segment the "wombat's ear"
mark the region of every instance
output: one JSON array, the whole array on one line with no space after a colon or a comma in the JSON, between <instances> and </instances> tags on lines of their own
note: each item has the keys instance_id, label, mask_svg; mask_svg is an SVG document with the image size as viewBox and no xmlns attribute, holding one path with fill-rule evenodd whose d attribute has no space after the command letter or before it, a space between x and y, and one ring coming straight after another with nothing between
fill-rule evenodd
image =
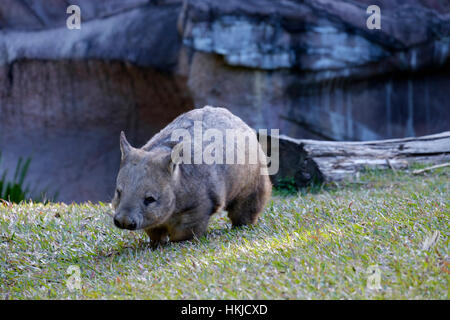
<instances>
[{"instance_id":1,"label":"wombat's ear","mask_svg":"<svg viewBox=\"0 0 450 320\"><path fill-rule=\"evenodd\" d=\"M169 173L173 176L177 175L178 173L178 163L174 163L173 161L170 161L168 165L168 167Z\"/></svg>"},{"instance_id":2,"label":"wombat's ear","mask_svg":"<svg viewBox=\"0 0 450 320\"><path fill-rule=\"evenodd\" d=\"M121 157L122 162L130 152L132 148L128 141L127 140L123 131L121 131L120 137L120 141Z\"/></svg>"},{"instance_id":3,"label":"wombat's ear","mask_svg":"<svg viewBox=\"0 0 450 320\"><path fill-rule=\"evenodd\" d=\"M164 165L167 169L170 174L175 178L176 177L178 173L179 165L182 161L182 156L181 158L180 153L182 150L182 144L180 143L176 145L171 149L171 150L165 157L164 161Z\"/></svg>"},{"instance_id":4,"label":"wombat's ear","mask_svg":"<svg viewBox=\"0 0 450 320\"><path fill-rule=\"evenodd\" d=\"M171 154L171 159L173 164L176 165L182 163L184 155L183 151L184 151L183 143L177 143L176 145L172 147Z\"/></svg>"}]
</instances>

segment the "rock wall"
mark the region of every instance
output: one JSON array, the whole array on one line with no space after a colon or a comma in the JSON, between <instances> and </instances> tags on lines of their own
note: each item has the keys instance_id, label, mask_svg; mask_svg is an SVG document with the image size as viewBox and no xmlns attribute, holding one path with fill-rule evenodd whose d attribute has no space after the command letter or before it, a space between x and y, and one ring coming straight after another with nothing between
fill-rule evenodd
<instances>
[{"instance_id":1,"label":"rock wall","mask_svg":"<svg viewBox=\"0 0 450 320\"><path fill-rule=\"evenodd\" d=\"M13 170L19 156L32 156L29 183L38 190L46 187L51 194L58 191L60 201L108 200L112 195L119 162L118 135L124 129L134 145L141 145L180 113L207 104L227 107L255 128L277 128L284 134L297 138L315 138L341 140L364 140L429 134L449 129L450 105L447 92L450 85L450 6L448 1L424 0L399 1L351 1L313 0L309 1L233 0L228 1L196 0L77 0L69 3L81 6L82 30L66 29L67 2L62 0L5 0L0 2L0 150L3 156L2 166ZM378 4L382 11L381 30L368 30L366 9L369 4Z\"/></svg>"},{"instance_id":2,"label":"rock wall","mask_svg":"<svg viewBox=\"0 0 450 320\"><path fill-rule=\"evenodd\" d=\"M183 35L185 71L196 106L201 106L207 103L226 106L245 119L255 128L280 128L283 133L295 137L309 137L336 140L364 140L423 135L449 129L450 105L446 97L449 83L450 29L450 6L448 1L343 1L321 0L302 1L234 0L223 2L208 0L186 2L179 23ZM381 30L369 30L366 25L366 9L371 3L381 6Z\"/></svg>"},{"instance_id":3,"label":"rock wall","mask_svg":"<svg viewBox=\"0 0 450 320\"><path fill-rule=\"evenodd\" d=\"M176 25L181 6L179 1L160 1L151 3L142 0L124 1L115 0L101 1L70 1L81 8L82 30L70 30L66 28L66 2L57 0L47 1L20 1L12 0L0 2L0 150L2 154L1 168L8 168L12 172L19 156L32 158L28 179L31 188L37 192L47 189L50 197L58 192L58 200L68 202L108 200L112 197L120 159L119 134L123 129L134 145L140 146L178 115L192 108L193 103L184 76L175 73L181 42Z\"/></svg>"},{"instance_id":4,"label":"rock wall","mask_svg":"<svg viewBox=\"0 0 450 320\"><path fill-rule=\"evenodd\" d=\"M32 187L36 187L38 191L48 187L49 195L59 192L58 199L65 201L105 200L112 196L120 158L119 143L120 130L124 130L134 145L140 146L179 114L188 110L192 103L187 93L186 81L167 73L149 68L141 68L121 62L107 62L97 60L77 61L46 61L25 60L16 62L8 67L0 67L0 97L2 104L0 134L0 149L4 158L1 164L13 170L18 156L32 157L29 179Z\"/></svg>"}]
</instances>

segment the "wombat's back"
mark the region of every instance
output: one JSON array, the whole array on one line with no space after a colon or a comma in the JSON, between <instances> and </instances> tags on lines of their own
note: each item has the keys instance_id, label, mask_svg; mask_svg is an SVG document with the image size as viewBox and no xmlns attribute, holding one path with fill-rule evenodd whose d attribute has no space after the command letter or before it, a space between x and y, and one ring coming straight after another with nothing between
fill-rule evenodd
<instances>
[{"instance_id":1,"label":"wombat's back","mask_svg":"<svg viewBox=\"0 0 450 320\"><path fill-rule=\"evenodd\" d=\"M226 109L218 107L206 106L202 108L192 110L179 116L153 137L142 147L143 150L148 151L158 147L173 147L173 141L171 141L171 137L174 130L184 129L188 131L193 139L194 133L194 123L197 121L201 122L203 132L208 129L215 129L221 131L225 135L225 131L228 129L240 130L242 132L246 132L250 135L254 134L253 130L239 118Z\"/></svg>"}]
</instances>

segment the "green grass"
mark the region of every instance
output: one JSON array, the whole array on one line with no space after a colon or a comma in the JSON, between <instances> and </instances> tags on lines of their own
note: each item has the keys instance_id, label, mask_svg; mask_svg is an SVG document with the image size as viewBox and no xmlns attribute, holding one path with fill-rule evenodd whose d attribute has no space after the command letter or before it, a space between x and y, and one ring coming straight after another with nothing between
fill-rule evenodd
<instances>
[{"instance_id":1,"label":"green grass","mask_svg":"<svg viewBox=\"0 0 450 320\"><path fill-rule=\"evenodd\" d=\"M171 244L152 250L144 233L117 230L111 222L109 204L87 204L77 205L24 203L20 204L0 204L0 298L9 299L233 299L449 299L449 171L447 167L421 177L403 173L369 171L357 181L322 187L309 194L304 190L298 194L284 195L276 193L257 226L231 229L225 214L214 216L207 235L193 241ZM81 289L71 292L66 288L67 267L77 265L81 271ZM367 289L368 268L376 264L381 272L381 290ZM441 233L435 246L423 249L423 243L436 231Z\"/></svg>"},{"instance_id":2,"label":"green grass","mask_svg":"<svg viewBox=\"0 0 450 320\"><path fill-rule=\"evenodd\" d=\"M22 201L26 200L29 193L30 192L29 187L24 185L25 178L27 174L31 159L29 158L24 161L22 158L19 158L12 181L7 181L6 178L8 171L4 170L0 177L0 199L5 199L11 202L18 203ZM0 166L2 161L1 154L0 152Z\"/></svg>"},{"instance_id":3,"label":"green grass","mask_svg":"<svg viewBox=\"0 0 450 320\"><path fill-rule=\"evenodd\" d=\"M2 155L0 151L0 201L5 200L14 203L18 203L29 200L36 202L42 202L46 203L57 198L59 193L57 191L53 196L49 196L47 188L37 194L36 189L30 190L30 185L25 183L31 161L31 158L24 159L19 157L13 176L7 179L8 171L7 169L3 170L1 166L2 164ZM31 197L33 193L35 196Z\"/></svg>"}]
</instances>

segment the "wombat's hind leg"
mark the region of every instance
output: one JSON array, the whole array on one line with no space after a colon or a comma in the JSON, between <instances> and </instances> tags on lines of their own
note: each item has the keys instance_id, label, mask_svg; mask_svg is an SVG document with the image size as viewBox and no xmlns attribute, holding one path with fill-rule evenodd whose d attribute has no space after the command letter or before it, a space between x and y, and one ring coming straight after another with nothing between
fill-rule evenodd
<instances>
[{"instance_id":1,"label":"wombat's hind leg","mask_svg":"<svg viewBox=\"0 0 450 320\"><path fill-rule=\"evenodd\" d=\"M260 176L259 184L255 191L246 197L239 197L235 199L227 206L228 216L232 223L233 227L236 227L244 225L256 224L258 218L263 210L265 205L269 199L271 194L271 189L272 187L268 176Z\"/></svg>"}]
</instances>

